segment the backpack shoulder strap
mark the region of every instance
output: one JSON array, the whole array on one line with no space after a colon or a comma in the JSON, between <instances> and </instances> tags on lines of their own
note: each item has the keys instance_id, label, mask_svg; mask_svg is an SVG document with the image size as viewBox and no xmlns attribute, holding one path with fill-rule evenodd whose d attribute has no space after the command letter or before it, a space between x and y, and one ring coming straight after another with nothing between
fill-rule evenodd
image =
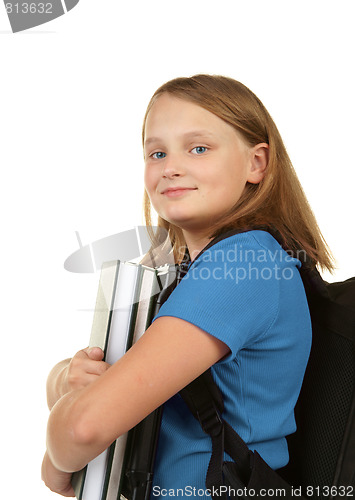
<instances>
[{"instance_id":1,"label":"backpack shoulder strap","mask_svg":"<svg viewBox=\"0 0 355 500\"><path fill-rule=\"evenodd\" d=\"M212 443L212 453L206 476L206 486L211 490L224 484L222 472L225 452L234 460L240 477L247 481L250 474L250 457L252 453L242 439L227 422L223 419L222 415L224 407L222 394L214 381L210 368L201 375L180 391L180 395L187 405L190 411L200 424L204 432L210 436Z\"/></svg>"}]
</instances>

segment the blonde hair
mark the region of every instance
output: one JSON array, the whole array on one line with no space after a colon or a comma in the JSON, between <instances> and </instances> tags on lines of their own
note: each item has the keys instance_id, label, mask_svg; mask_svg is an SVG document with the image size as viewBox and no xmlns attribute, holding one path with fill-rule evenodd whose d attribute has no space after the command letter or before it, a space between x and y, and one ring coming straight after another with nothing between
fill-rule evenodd
<instances>
[{"instance_id":1,"label":"blonde hair","mask_svg":"<svg viewBox=\"0 0 355 500\"><path fill-rule=\"evenodd\" d=\"M143 144L147 116L157 98L165 93L196 104L216 115L237 130L247 144L252 147L261 143L267 143L269 147L269 158L266 174L259 184L248 183L241 197L228 213L211 226L210 237L215 237L230 229L245 229L269 228L272 232L276 230L281 236L283 247L297 255L300 251L306 252L313 264L332 271L333 267L333 258L327 246L295 172L278 130L268 111L254 93L241 83L228 77L202 74L187 78L176 78L162 85L154 94L148 105L143 124ZM167 229L174 251L175 261L180 262L183 257L185 243L182 230L158 216L158 226ZM150 198L145 190L144 199L144 210L145 220L148 227L152 226ZM163 243L155 240L155 245Z\"/></svg>"}]
</instances>

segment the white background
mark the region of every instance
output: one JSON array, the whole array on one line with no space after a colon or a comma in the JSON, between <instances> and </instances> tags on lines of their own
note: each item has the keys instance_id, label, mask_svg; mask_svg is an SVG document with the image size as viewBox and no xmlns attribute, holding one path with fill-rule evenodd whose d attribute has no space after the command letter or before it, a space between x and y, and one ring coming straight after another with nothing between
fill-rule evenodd
<instances>
[{"instance_id":1,"label":"white background","mask_svg":"<svg viewBox=\"0 0 355 500\"><path fill-rule=\"evenodd\" d=\"M142 223L142 182L141 123L148 100L158 85L171 78L203 72L228 75L245 83L262 99L278 126L324 235L337 259L338 269L330 281L344 279L354 274L354 236L353 232L355 164L354 157L354 10L352 0L335 2L272 0L267 1L209 0L136 0L121 2L117 0L82 0L71 12L49 23L19 34L12 34L5 9L0 6L0 45L1 63L0 102L2 315L1 320L1 420L3 457L1 499L52 499L56 497L40 481L40 465L45 446L45 428L48 415L45 398L45 381L50 368L59 360L72 355L87 344L91 326L92 308L95 300L98 274L84 275L68 273L62 266L66 257L78 248L77 230L83 245Z\"/></svg>"}]
</instances>

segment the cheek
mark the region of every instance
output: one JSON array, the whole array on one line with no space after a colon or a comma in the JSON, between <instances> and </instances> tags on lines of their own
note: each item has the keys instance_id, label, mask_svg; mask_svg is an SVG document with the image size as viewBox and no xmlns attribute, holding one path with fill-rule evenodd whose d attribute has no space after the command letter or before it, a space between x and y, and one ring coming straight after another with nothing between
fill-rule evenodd
<instances>
[{"instance_id":1,"label":"cheek","mask_svg":"<svg viewBox=\"0 0 355 500\"><path fill-rule=\"evenodd\" d=\"M234 168L229 171L229 175L226 175L224 182L219 181L219 182L215 184L219 186L219 194L222 201L223 199L226 205L235 204L243 193L247 184L246 173L243 168L237 169Z\"/></svg>"},{"instance_id":2,"label":"cheek","mask_svg":"<svg viewBox=\"0 0 355 500\"><path fill-rule=\"evenodd\" d=\"M145 167L144 174L144 183L145 187L149 194L152 191L154 182L154 178L150 169L146 168Z\"/></svg>"}]
</instances>

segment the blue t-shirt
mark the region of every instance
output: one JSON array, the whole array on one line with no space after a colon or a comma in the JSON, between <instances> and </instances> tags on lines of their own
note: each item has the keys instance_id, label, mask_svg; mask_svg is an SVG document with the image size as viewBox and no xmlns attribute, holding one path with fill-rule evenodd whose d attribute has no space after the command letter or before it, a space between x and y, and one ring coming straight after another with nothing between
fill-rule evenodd
<instances>
[{"instance_id":1,"label":"blue t-shirt","mask_svg":"<svg viewBox=\"0 0 355 500\"><path fill-rule=\"evenodd\" d=\"M224 418L239 434L252 450L256 450L274 470L288 463L288 451L285 437L295 431L294 409L300 390L311 347L311 322L304 288L298 269L300 261L290 256L268 232L255 230L225 238L208 249L193 262L187 274L160 309L155 319L161 316L171 316L183 319L197 326L225 343L230 349L231 353L211 368L214 379L223 393L225 407ZM161 496L197 497L202 498L206 473L211 454L211 439L202 430L178 394L165 403L157 455L151 499Z\"/></svg>"}]
</instances>

